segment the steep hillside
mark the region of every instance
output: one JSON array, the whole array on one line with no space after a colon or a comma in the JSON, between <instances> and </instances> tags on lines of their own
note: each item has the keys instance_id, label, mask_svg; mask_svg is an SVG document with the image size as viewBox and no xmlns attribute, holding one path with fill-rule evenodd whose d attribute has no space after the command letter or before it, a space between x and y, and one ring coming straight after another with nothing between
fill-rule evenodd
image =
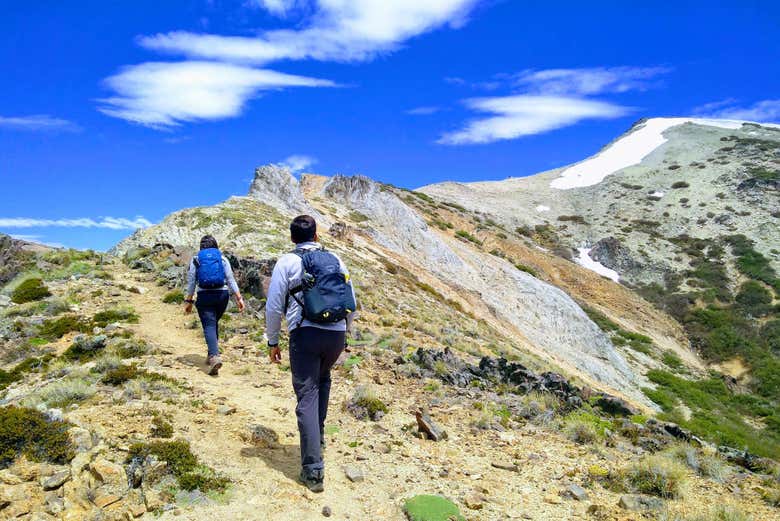
<instances>
[{"instance_id":1,"label":"steep hillside","mask_svg":"<svg viewBox=\"0 0 780 521\"><path fill-rule=\"evenodd\" d=\"M642 121L595 156L577 164L528 178L469 184L446 183L422 188L421 194L474 211L512 230L516 235L622 283L675 318L684 329L695 352L711 365L712 375L688 375L653 369L646 374L657 388L645 392L664 409L664 416L700 432L719 432L725 439L738 437L744 427L728 418L753 417L772 438L780 435L780 420L776 413L780 399L780 277L780 225L780 127L743 122L666 118ZM721 400L700 400L714 386L743 396Z\"/></svg>"}]
</instances>

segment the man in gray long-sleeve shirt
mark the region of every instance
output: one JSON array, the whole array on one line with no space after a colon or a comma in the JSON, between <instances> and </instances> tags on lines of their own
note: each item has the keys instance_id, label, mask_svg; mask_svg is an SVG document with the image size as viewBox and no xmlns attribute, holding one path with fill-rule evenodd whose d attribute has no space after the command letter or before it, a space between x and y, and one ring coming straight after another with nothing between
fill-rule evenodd
<instances>
[{"instance_id":1,"label":"man in gray long-sleeve shirt","mask_svg":"<svg viewBox=\"0 0 780 521\"><path fill-rule=\"evenodd\" d=\"M283 316L286 320L290 336L290 348L289 353L293 385L298 403L296 409L301 445L301 480L311 491L318 492L324 491L324 465L322 454L324 443L324 424L327 412L331 383L331 369L346 345L346 333L349 329L354 315L354 310L347 315L346 319L333 323L318 323L303 319L303 310L298 299L290 296L290 290L301 285L303 274L303 260L298 254L291 253L280 256L274 268L266 302L266 332L271 363L280 363L279 335ZM292 239L299 253L321 249L316 232L316 222L312 217L303 215L295 218L290 226ZM349 274L342 261L338 259L341 273L348 282ZM349 291L353 291L350 284Z\"/></svg>"}]
</instances>

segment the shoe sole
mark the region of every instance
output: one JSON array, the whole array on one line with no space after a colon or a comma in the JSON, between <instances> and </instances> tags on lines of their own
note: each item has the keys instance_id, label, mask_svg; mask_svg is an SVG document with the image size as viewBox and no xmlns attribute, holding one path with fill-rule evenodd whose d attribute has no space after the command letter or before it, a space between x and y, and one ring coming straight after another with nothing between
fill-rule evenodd
<instances>
[{"instance_id":1,"label":"shoe sole","mask_svg":"<svg viewBox=\"0 0 780 521\"><path fill-rule=\"evenodd\" d=\"M218 376L219 371L222 367L222 363L220 362L212 366L209 372L209 375L214 376Z\"/></svg>"}]
</instances>

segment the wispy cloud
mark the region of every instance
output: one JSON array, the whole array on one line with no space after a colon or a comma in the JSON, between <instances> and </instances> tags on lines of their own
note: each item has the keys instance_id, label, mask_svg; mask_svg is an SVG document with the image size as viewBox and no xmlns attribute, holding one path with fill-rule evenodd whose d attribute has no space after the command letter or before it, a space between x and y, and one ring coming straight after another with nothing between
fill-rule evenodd
<instances>
[{"instance_id":1,"label":"wispy cloud","mask_svg":"<svg viewBox=\"0 0 780 521\"><path fill-rule=\"evenodd\" d=\"M665 67L598 67L595 68L528 70L515 74L503 74L494 76L493 81L474 84L458 78L445 78L446 82L490 90L498 88L496 84L511 88L516 93L506 96L484 97L467 99L462 102L473 111L489 115L466 121L460 129L443 134L437 143L449 145L481 144L538 134L573 125L586 119L613 119L629 114L635 109L609 101L591 98L597 95L615 94L635 90L642 91L657 85L659 76L671 71Z\"/></svg>"},{"instance_id":2,"label":"wispy cloud","mask_svg":"<svg viewBox=\"0 0 780 521\"><path fill-rule=\"evenodd\" d=\"M151 62L125 68L119 73L104 80L106 85L118 95L100 100L99 110L108 115L155 128L164 128L178 125L184 122L221 119L239 115L250 98L257 97L261 92L286 87L331 87L336 85L330 81L229 64L198 61L173 62Z\"/></svg>"},{"instance_id":3,"label":"wispy cloud","mask_svg":"<svg viewBox=\"0 0 780 521\"><path fill-rule=\"evenodd\" d=\"M0 228L30 228L55 227L105 228L115 230L130 230L152 226L152 222L140 216L133 219L112 217L101 217L96 220L91 218L61 219L16 218L0 218Z\"/></svg>"},{"instance_id":4,"label":"wispy cloud","mask_svg":"<svg viewBox=\"0 0 780 521\"><path fill-rule=\"evenodd\" d=\"M710 103L694 108L695 115L719 119L731 119L764 122L780 123L780 99L768 100L762 100L746 106L740 105L736 99L731 98Z\"/></svg>"},{"instance_id":5,"label":"wispy cloud","mask_svg":"<svg viewBox=\"0 0 780 521\"><path fill-rule=\"evenodd\" d=\"M436 113L442 110L441 107L435 106L423 106L414 108L405 111L406 114L413 115L431 115Z\"/></svg>"},{"instance_id":6,"label":"wispy cloud","mask_svg":"<svg viewBox=\"0 0 780 521\"><path fill-rule=\"evenodd\" d=\"M463 128L443 135L437 143L450 145L481 144L516 138L523 136L537 134L572 125L584 119L603 119L616 118L626 114L632 109L606 102L576 98L549 96L523 95L506 96L507 97L474 98L465 101L466 105L474 111L492 114L488 117L474 119L466 123Z\"/></svg>"},{"instance_id":7,"label":"wispy cloud","mask_svg":"<svg viewBox=\"0 0 780 521\"><path fill-rule=\"evenodd\" d=\"M318 161L314 158L309 156L296 154L288 157L283 160L279 165L289 168L294 173L300 172L307 169Z\"/></svg>"},{"instance_id":8,"label":"wispy cloud","mask_svg":"<svg viewBox=\"0 0 780 521\"><path fill-rule=\"evenodd\" d=\"M392 0L246 0L245 5L262 8L274 15L286 18L294 14L299 18L293 29L259 31L256 37L219 35L178 31L142 36L137 39L139 45L150 50L185 57L186 61L173 63L150 62L124 68L117 74L106 79L104 84L116 94L100 101L99 110L107 115L158 129L162 129L188 122L222 119L240 115L249 100L263 91L299 86L316 87L333 87L333 81L285 74L255 67L280 60L365 61L398 48L408 39L444 26L459 27L480 0Z\"/></svg>"},{"instance_id":9,"label":"wispy cloud","mask_svg":"<svg viewBox=\"0 0 780 521\"><path fill-rule=\"evenodd\" d=\"M286 29L261 32L257 37L227 36L178 31L141 37L138 43L149 49L195 58L247 62L262 64L285 59L299 60L310 59L329 61L361 61L370 59L381 53L397 49L407 39L444 26L460 27L479 0L439 0L431 1L409 0L320 0L316 2L312 0L262 0L254 2L275 14L284 14L297 7L312 13L303 23L300 29Z\"/></svg>"},{"instance_id":10,"label":"wispy cloud","mask_svg":"<svg viewBox=\"0 0 780 521\"><path fill-rule=\"evenodd\" d=\"M0 129L4 128L8 129L26 131L68 132L77 132L81 130L81 127L71 121L59 118L53 117L49 115L42 114L40 115L18 116L0 116Z\"/></svg>"},{"instance_id":11,"label":"wispy cloud","mask_svg":"<svg viewBox=\"0 0 780 521\"><path fill-rule=\"evenodd\" d=\"M671 68L663 67L609 67L533 70L524 71L516 75L509 76L513 84L530 92L551 95L587 96L608 93L621 93L633 90L645 90L657 84L657 77L670 72Z\"/></svg>"}]
</instances>

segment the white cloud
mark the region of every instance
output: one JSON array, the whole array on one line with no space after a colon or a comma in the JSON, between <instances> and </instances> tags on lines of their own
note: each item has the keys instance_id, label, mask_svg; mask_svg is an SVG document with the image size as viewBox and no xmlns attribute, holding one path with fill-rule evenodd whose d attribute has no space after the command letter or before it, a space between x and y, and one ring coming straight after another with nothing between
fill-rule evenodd
<instances>
[{"instance_id":1,"label":"white cloud","mask_svg":"<svg viewBox=\"0 0 780 521\"><path fill-rule=\"evenodd\" d=\"M261 91L297 86L314 87L336 86L332 81L285 74L273 71L220 63L196 61L173 62L151 62L128 67L103 81L118 95L100 100L99 110L108 115L151 127L162 128L178 125L182 122L222 119L239 115L249 99L258 96Z\"/></svg>"},{"instance_id":2,"label":"white cloud","mask_svg":"<svg viewBox=\"0 0 780 521\"><path fill-rule=\"evenodd\" d=\"M672 70L665 67L622 67L605 67L570 69L553 69L524 71L511 77L514 84L524 88L529 92L550 95L585 96L606 93L620 93L632 90L645 90L653 85L652 80L659 76Z\"/></svg>"},{"instance_id":3,"label":"white cloud","mask_svg":"<svg viewBox=\"0 0 780 521\"><path fill-rule=\"evenodd\" d=\"M435 106L421 106L405 111L406 114L413 115L431 115L440 111L442 108Z\"/></svg>"},{"instance_id":4,"label":"white cloud","mask_svg":"<svg viewBox=\"0 0 780 521\"><path fill-rule=\"evenodd\" d=\"M467 16L480 0L318 0L315 4L314 0L260 0L262 6L275 14L283 14L295 7L307 8L313 12L299 29L286 29L261 32L257 37L226 36L178 31L141 37L138 43L149 49L192 57L219 60L264 63L286 59L298 60L307 59L330 61L358 61L371 59L380 53L395 50L407 39L444 26L458 27L464 24Z\"/></svg>"},{"instance_id":5,"label":"white cloud","mask_svg":"<svg viewBox=\"0 0 780 521\"><path fill-rule=\"evenodd\" d=\"M102 217L97 220L89 218L65 219L47 219L25 218L0 218L0 228L28 228L51 227L72 227L95 228L103 228L115 230L124 230L151 227L153 223L140 216L133 219L110 217Z\"/></svg>"},{"instance_id":6,"label":"white cloud","mask_svg":"<svg viewBox=\"0 0 780 521\"><path fill-rule=\"evenodd\" d=\"M267 10L277 16L285 16L295 9L303 7L306 3L302 0L247 0L246 5L253 7L259 7Z\"/></svg>"},{"instance_id":7,"label":"white cloud","mask_svg":"<svg viewBox=\"0 0 780 521\"><path fill-rule=\"evenodd\" d=\"M466 123L463 128L443 135L437 142L448 145L477 144L487 143L541 133L571 125L586 119L603 119L616 118L631 112L630 108L601 101L570 97L527 95L516 95L503 97L474 98L465 101L466 105L473 110L490 114L493 116L475 119Z\"/></svg>"},{"instance_id":8,"label":"white cloud","mask_svg":"<svg viewBox=\"0 0 780 521\"><path fill-rule=\"evenodd\" d=\"M82 129L73 122L48 115L31 115L29 116L16 116L8 117L0 116L0 128L6 128L15 130L32 131L55 131L76 132Z\"/></svg>"},{"instance_id":9,"label":"white cloud","mask_svg":"<svg viewBox=\"0 0 780 521\"><path fill-rule=\"evenodd\" d=\"M741 106L737 105L737 100L732 98L703 105L693 110L695 114L701 116L718 119L729 119L776 123L780 121L780 99L768 100L762 100L748 106Z\"/></svg>"},{"instance_id":10,"label":"white cloud","mask_svg":"<svg viewBox=\"0 0 780 521\"><path fill-rule=\"evenodd\" d=\"M291 155L282 161L280 165L288 168L294 173L300 172L308 168L318 161L314 158L309 156L303 155Z\"/></svg>"}]
</instances>

